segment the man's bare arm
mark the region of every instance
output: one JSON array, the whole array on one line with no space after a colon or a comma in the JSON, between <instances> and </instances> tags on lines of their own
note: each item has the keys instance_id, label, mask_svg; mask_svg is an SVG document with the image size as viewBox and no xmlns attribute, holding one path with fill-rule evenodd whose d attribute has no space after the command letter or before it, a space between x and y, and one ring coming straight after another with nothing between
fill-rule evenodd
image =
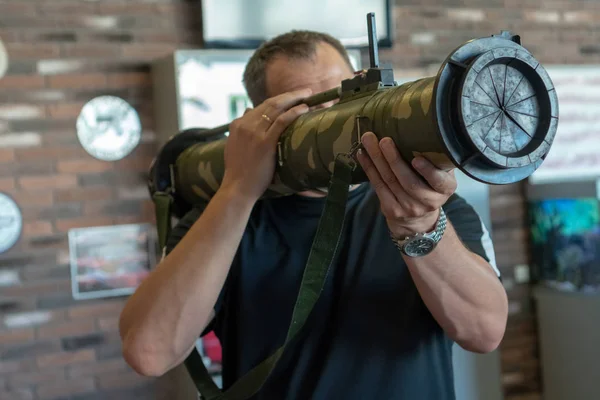
<instances>
[{"instance_id":1,"label":"man's bare arm","mask_svg":"<svg viewBox=\"0 0 600 400\"><path fill-rule=\"evenodd\" d=\"M417 288L425 304L439 324L454 341L466 350L479 353L487 353L497 348L503 337L506 327L508 312L508 302L506 293L498 277L489 263L480 256L472 252L463 245L450 220L446 232L434 251L425 256L416 258L404 257Z\"/></svg>"},{"instance_id":2,"label":"man's bare arm","mask_svg":"<svg viewBox=\"0 0 600 400\"><path fill-rule=\"evenodd\" d=\"M124 358L139 374L156 376L163 374L183 360L193 347L195 342L210 320L215 304L222 289L254 205L270 184L274 175L276 146L280 135L293 121L309 109L305 104L294 106L301 99L311 95L310 90L298 90L269 99L230 124L230 132L225 149L225 172L221 186L204 211L180 242L140 286L126 304L120 319L120 331L123 343Z\"/></svg>"},{"instance_id":3,"label":"man's bare arm","mask_svg":"<svg viewBox=\"0 0 600 400\"><path fill-rule=\"evenodd\" d=\"M434 251L426 256L415 259L404 257L421 296L434 317L452 339L464 348L476 352L488 352L496 348L504 335L508 311L507 296L499 280L495 275L490 264L481 257L470 251L462 244L449 218L450 222L447 231ZM358 151L358 159L375 190L392 236L400 239L417 233L430 232L435 226L441 208L456 191L457 182L453 172L439 169L424 157L416 157L411 161L412 167L403 159L391 138L378 139L372 132L366 132L362 138L365 151Z\"/></svg>"},{"instance_id":4,"label":"man's bare arm","mask_svg":"<svg viewBox=\"0 0 600 400\"><path fill-rule=\"evenodd\" d=\"M218 192L202 214L174 249L143 282L127 303L121 315L120 328L123 345L123 355L129 365L142 375L160 376L178 364L189 354L200 334L210 321L214 313L213 308L222 289L249 217L253 203L231 191L226 190Z\"/></svg>"}]
</instances>

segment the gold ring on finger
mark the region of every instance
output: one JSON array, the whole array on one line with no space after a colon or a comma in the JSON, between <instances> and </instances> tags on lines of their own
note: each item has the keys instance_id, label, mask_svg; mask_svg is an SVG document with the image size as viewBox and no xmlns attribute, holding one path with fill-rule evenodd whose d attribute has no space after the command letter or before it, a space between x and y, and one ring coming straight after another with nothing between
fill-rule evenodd
<instances>
[{"instance_id":1,"label":"gold ring on finger","mask_svg":"<svg viewBox=\"0 0 600 400\"><path fill-rule=\"evenodd\" d=\"M262 114L262 118L266 120L270 123L272 123L272 122L271 118L267 115L266 114Z\"/></svg>"}]
</instances>

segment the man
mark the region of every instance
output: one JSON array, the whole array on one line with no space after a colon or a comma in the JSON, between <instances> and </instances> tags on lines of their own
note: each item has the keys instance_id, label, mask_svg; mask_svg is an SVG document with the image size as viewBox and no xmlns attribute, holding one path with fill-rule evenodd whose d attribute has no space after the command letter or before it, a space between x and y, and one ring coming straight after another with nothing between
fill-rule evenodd
<instances>
[{"instance_id":1,"label":"man","mask_svg":"<svg viewBox=\"0 0 600 400\"><path fill-rule=\"evenodd\" d=\"M379 140L370 132L361 138L365 149L357 157L371 181L353 188L349 195L346 218L339 251L319 300L300 335L292 341L256 399L402 399L437 400L454 399L451 346L454 341L467 350L483 353L495 350L503 336L507 317L507 297L493 265L493 255L485 252L486 233L475 211L454 193L457 184L453 173L439 170L422 157L413 160L413 170L400 157L391 140ZM330 36L312 32L291 32L264 44L249 61L243 80L255 108L232 123L225 153L226 170L222 185L206 208L192 211L177 226L168 243L168 255L138 289L125 306L120 323L125 359L140 374L159 376L181 363L192 349L199 334L214 329L223 346L223 386L228 387L284 343L298 289L325 200L321 193L312 191L276 199L258 200L272 179L277 138L294 119L310 110L305 105L293 106L298 100L339 85L341 81L354 75L344 47ZM448 223L441 239L430 254L414 257L404 254L397 246L397 239L435 229L444 209Z\"/></svg>"}]
</instances>

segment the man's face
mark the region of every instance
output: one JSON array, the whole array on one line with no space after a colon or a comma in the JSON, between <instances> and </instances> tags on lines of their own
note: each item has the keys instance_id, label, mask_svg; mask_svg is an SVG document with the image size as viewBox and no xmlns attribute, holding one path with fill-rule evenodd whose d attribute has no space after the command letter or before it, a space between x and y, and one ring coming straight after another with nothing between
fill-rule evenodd
<instances>
[{"instance_id":1,"label":"man's face","mask_svg":"<svg viewBox=\"0 0 600 400\"><path fill-rule=\"evenodd\" d=\"M313 94L329 90L341 85L342 80L354 77L354 72L347 64L344 59L334 47L326 43L322 43L317 46L315 55L313 59L303 60L288 59L287 57L278 57L269 63L266 70L266 76L267 96L271 97L288 92L309 87ZM321 108L332 106L337 100L314 107Z\"/></svg>"}]
</instances>

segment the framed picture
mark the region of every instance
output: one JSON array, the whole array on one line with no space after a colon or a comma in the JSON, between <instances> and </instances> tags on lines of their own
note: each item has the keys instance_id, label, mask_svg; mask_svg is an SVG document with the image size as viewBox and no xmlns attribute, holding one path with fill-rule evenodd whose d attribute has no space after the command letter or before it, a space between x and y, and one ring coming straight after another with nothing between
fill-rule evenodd
<instances>
[{"instance_id":1,"label":"framed picture","mask_svg":"<svg viewBox=\"0 0 600 400\"><path fill-rule=\"evenodd\" d=\"M153 228L150 224L130 224L125 225L94 227L71 229L68 234L70 254L70 262L72 282L72 294L75 299L86 299L118 296L132 294L154 266L157 260L156 243Z\"/></svg>"}]
</instances>

